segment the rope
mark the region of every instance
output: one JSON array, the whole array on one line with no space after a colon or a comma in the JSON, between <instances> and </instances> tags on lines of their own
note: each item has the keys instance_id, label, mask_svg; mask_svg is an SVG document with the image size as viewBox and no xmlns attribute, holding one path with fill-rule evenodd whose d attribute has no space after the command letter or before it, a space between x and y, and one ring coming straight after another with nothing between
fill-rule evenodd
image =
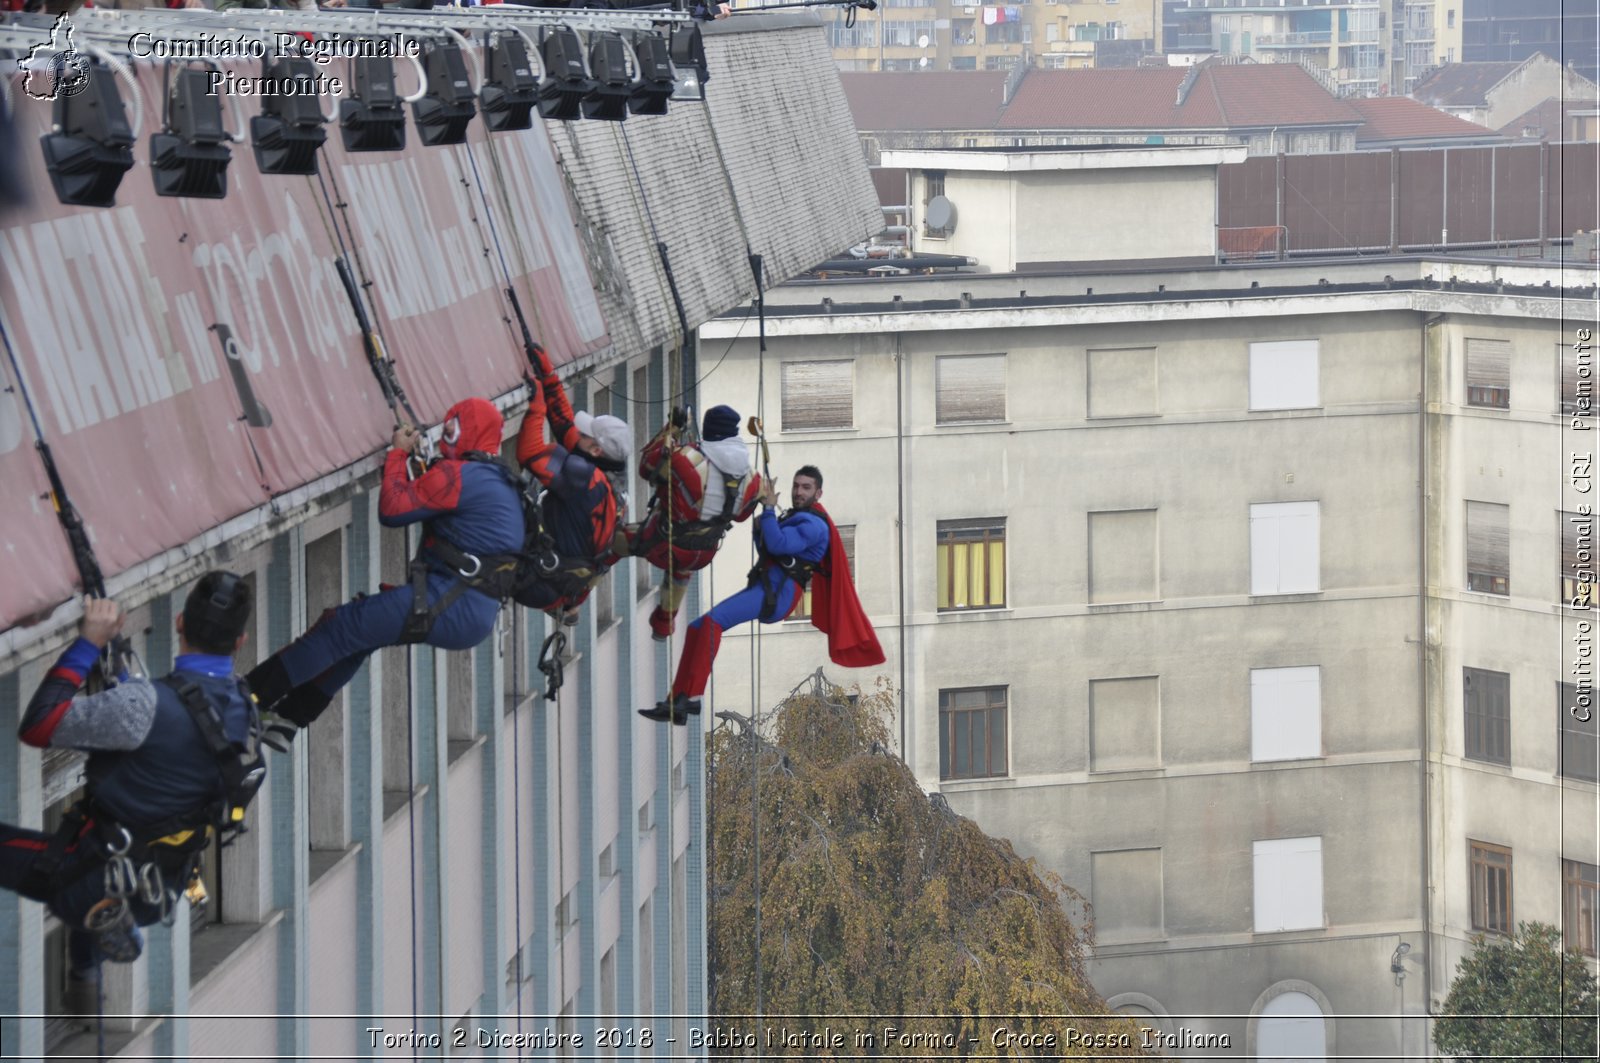
<instances>
[{"instance_id":1,"label":"rope","mask_svg":"<svg viewBox=\"0 0 1600 1063\"><path fill-rule=\"evenodd\" d=\"M414 770L414 716L416 709L414 698L414 644L406 644L407 720L406 724L407 776L408 849L410 909L411 951L412 1017L415 1022L419 1012L418 909L416 882L415 787ZM413 1038L412 1059L418 1058L416 1040Z\"/></svg>"},{"instance_id":2,"label":"rope","mask_svg":"<svg viewBox=\"0 0 1600 1063\"><path fill-rule=\"evenodd\" d=\"M517 704L513 709L511 758L513 791L513 872L514 888L512 902L514 914L517 1030L520 1035L523 1030L522 988L524 979L522 966L524 943L521 920L520 833L520 744L519 721L521 705ZM514 648L512 663L512 691L520 700L521 688L520 667L525 649L519 637L520 619L523 615L514 604L510 609L512 618L511 637Z\"/></svg>"}]
</instances>

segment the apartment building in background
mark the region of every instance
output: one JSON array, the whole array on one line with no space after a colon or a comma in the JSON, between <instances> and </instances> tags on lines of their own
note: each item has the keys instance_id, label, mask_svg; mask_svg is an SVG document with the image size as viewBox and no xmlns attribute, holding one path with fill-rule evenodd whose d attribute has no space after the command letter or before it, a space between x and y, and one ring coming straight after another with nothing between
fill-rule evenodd
<instances>
[{"instance_id":1,"label":"apartment building in background","mask_svg":"<svg viewBox=\"0 0 1600 1063\"><path fill-rule=\"evenodd\" d=\"M854 26L847 26L844 12L833 16L827 26L829 44L841 71L879 71L1010 70L1021 64L1057 69L1112 65L1133 66L1141 56L1157 52L1158 13L1149 0L1031 0L1025 3L1000 5L964 4L947 0L885 0L874 13L855 12Z\"/></svg>"},{"instance_id":2,"label":"apartment building in background","mask_svg":"<svg viewBox=\"0 0 1600 1063\"><path fill-rule=\"evenodd\" d=\"M911 175L911 202L950 201L938 231L915 219L913 246L976 259L964 272L792 283L767 293L764 352L732 316L701 327L702 350L727 351L715 382L718 401L764 404L776 474L815 463L889 661L871 671L824 670L837 682L889 682L903 691L894 732L922 784L1081 892L1095 919L1092 979L1109 1001L1159 1032L1182 1058L1418 1058L1430 1053L1430 1022L1475 934L1506 935L1522 920L1553 922L1592 963L1600 945L1600 745L1587 705L1593 678L1575 654L1593 606L1592 516L1568 453L1593 454L1592 355L1581 342L1597 316L1592 263L1377 256L1219 266L1213 206L1217 167L1244 159L1242 146L885 153ZM709 711L771 706L825 656L803 609L781 624L726 634ZM743 556L718 561L710 580L713 598L743 585Z\"/></svg>"}]
</instances>

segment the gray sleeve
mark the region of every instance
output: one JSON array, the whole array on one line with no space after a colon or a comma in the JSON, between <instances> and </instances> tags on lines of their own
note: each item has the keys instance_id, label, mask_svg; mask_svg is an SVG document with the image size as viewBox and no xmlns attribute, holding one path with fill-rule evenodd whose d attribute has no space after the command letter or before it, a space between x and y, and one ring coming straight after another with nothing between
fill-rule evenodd
<instances>
[{"instance_id":1,"label":"gray sleeve","mask_svg":"<svg viewBox=\"0 0 1600 1063\"><path fill-rule=\"evenodd\" d=\"M95 695L77 695L50 737L50 745L88 750L130 751L142 745L152 726L156 709L156 693L151 681L141 678L131 678Z\"/></svg>"}]
</instances>

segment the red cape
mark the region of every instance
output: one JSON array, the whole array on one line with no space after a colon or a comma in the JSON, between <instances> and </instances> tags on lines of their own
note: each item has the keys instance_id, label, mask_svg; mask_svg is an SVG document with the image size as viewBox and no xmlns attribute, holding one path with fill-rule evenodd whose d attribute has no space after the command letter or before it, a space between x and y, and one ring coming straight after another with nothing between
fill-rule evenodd
<instances>
[{"instance_id":1,"label":"red cape","mask_svg":"<svg viewBox=\"0 0 1600 1063\"><path fill-rule=\"evenodd\" d=\"M829 653L832 662L842 667L867 667L884 663L886 658L868 618L862 610L853 584L847 554L836 526L820 503L809 508L825 520L829 527L830 543L824 564L813 574L810 584L812 598L811 623L828 635Z\"/></svg>"}]
</instances>

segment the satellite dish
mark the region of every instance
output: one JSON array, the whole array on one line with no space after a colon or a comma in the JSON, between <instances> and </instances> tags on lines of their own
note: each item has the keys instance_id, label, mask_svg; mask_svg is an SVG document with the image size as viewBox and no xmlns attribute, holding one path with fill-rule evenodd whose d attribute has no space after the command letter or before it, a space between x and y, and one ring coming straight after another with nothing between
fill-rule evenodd
<instances>
[{"instance_id":1,"label":"satellite dish","mask_svg":"<svg viewBox=\"0 0 1600 1063\"><path fill-rule=\"evenodd\" d=\"M928 66L930 61L928 57L924 56L919 59L919 67L925 68Z\"/></svg>"},{"instance_id":2,"label":"satellite dish","mask_svg":"<svg viewBox=\"0 0 1600 1063\"><path fill-rule=\"evenodd\" d=\"M930 36L923 34L918 37L917 44L918 47L924 49L928 48L930 44Z\"/></svg>"},{"instance_id":3,"label":"satellite dish","mask_svg":"<svg viewBox=\"0 0 1600 1063\"><path fill-rule=\"evenodd\" d=\"M942 230L948 233L953 232L956 226L957 214L954 204L943 195L933 197L928 203L925 222L929 228Z\"/></svg>"}]
</instances>

